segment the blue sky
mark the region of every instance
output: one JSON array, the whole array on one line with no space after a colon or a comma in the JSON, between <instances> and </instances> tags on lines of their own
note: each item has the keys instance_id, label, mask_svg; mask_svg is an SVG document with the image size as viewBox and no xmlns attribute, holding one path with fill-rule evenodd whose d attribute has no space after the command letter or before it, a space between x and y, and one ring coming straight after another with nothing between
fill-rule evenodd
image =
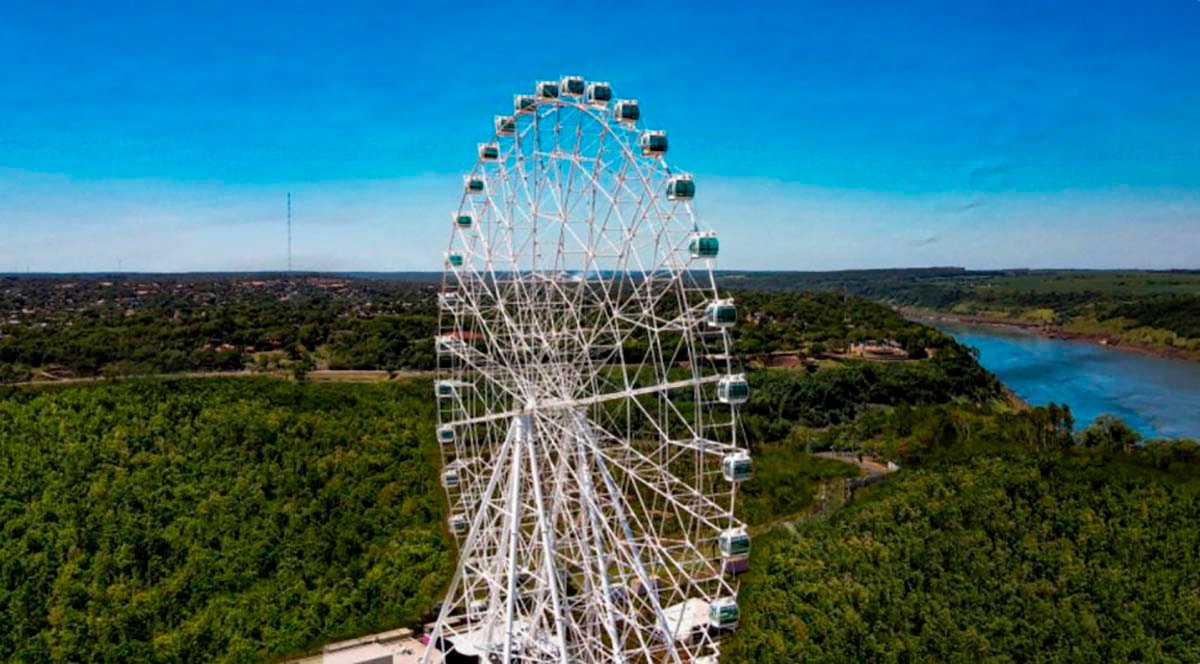
<instances>
[{"instance_id":1,"label":"blue sky","mask_svg":"<svg viewBox=\"0 0 1200 664\"><path fill-rule=\"evenodd\" d=\"M460 181L493 117L538 79L573 73L612 82L619 95L639 98L645 120L671 133L671 163L697 174L699 214L724 237L722 268L824 269L923 265L1200 268L1200 1L1182 0L1110 2L576 3L54 3L0 2L0 271L279 269L285 264L284 195L295 192L296 266L303 269L438 270L448 212L457 204Z\"/></svg>"}]
</instances>

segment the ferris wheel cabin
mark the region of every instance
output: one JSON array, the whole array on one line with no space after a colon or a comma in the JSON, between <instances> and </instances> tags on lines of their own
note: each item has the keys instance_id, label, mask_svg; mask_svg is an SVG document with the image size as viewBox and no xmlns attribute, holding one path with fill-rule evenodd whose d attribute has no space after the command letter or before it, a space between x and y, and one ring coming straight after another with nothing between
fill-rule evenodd
<instances>
[{"instance_id":1,"label":"ferris wheel cabin","mask_svg":"<svg viewBox=\"0 0 1200 664\"><path fill-rule=\"evenodd\" d=\"M464 188L467 193L474 194L479 194L485 192L485 184L483 179L475 176L466 176L464 179Z\"/></svg>"},{"instance_id":2,"label":"ferris wheel cabin","mask_svg":"<svg viewBox=\"0 0 1200 664\"><path fill-rule=\"evenodd\" d=\"M495 125L496 133L501 136L512 136L515 134L516 126L515 118L511 116L495 116Z\"/></svg>"},{"instance_id":3,"label":"ferris wheel cabin","mask_svg":"<svg viewBox=\"0 0 1200 664\"><path fill-rule=\"evenodd\" d=\"M709 605L709 623L711 627L720 630L731 630L736 628L739 620L739 610L736 599L728 597L716 600Z\"/></svg>"},{"instance_id":4,"label":"ferris wheel cabin","mask_svg":"<svg viewBox=\"0 0 1200 664\"><path fill-rule=\"evenodd\" d=\"M449 291L451 292L442 292L438 294L439 307L452 312L458 311L461 304L461 300L457 292Z\"/></svg>"},{"instance_id":5,"label":"ferris wheel cabin","mask_svg":"<svg viewBox=\"0 0 1200 664\"><path fill-rule=\"evenodd\" d=\"M706 321L711 327L726 328L734 326L737 321L737 309L731 300L717 300L706 306Z\"/></svg>"},{"instance_id":6,"label":"ferris wheel cabin","mask_svg":"<svg viewBox=\"0 0 1200 664\"><path fill-rule=\"evenodd\" d=\"M473 216L467 213L455 215L453 219L454 226L459 229L466 230L471 228L474 222Z\"/></svg>"},{"instance_id":7,"label":"ferris wheel cabin","mask_svg":"<svg viewBox=\"0 0 1200 664\"><path fill-rule=\"evenodd\" d=\"M456 397L457 391L457 386L453 381L447 380L440 380L435 382L435 393L438 399L444 399Z\"/></svg>"},{"instance_id":8,"label":"ferris wheel cabin","mask_svg":"<svg viewBox=\"0 0 1200 664\"><path fill-rule=\"evenodd\" d=\"M753 477L753 462L748 452L744 451L738 451L725 456L722 461L722 474L725 479L732 483L736 483L746 481Z\"/></svg>"},{"instance_id":9,"label":"ferris wheel cabin","mask_svg":"<svg viewBox=\"0 0 1200 664\"><path fill-rule=\"evenodd\" d=\"M469 528L469 523L465 516L457 514L450 517L448 521L448 525L450 530L454 535L459 536L465 535Z\"/></svg>"},{"instance_id":10,"label":"ferris wheel cabin","mask_svg":"<svg viewBox=\"0 0 1200 664\"><path fill-rule=\"evenodd\" d=\"M606 105L612 100L613 96L611 87L608 83L600 82L594 82L587 84L585 91L585 98L588 103L602 106Z\"/></svg>"},{"instance_id":11,"label":"ferris wheel cabin","mask_svg":"<svg viewBox=\"0 0 1200 664\"><path fill-rule=\"evenodd\" d=\"M694 198L696 188L693 178L689 175L674 175L668 180L667 189L667 196L669 200L690 200Z\"/></svg>"},{"instance_id":12,"label":"ferris wheel cabin","mask_svg":"<svg viewBox=\"0 0 1200 664\"><path fill-rule=\"evenodd\" d=\"M557 82L551 81L542 81L537 83L536 90L537 96L544 98L559 98L559 87Z\"/></svg>"},{"instance_id":13,"label":"ferris wheel cabin","mask_svg":"<svg viewBox=\"0 0 1200 664\"><path fill-rule=\"evenodd\" d=\"M689 251L692 258L716 258L719 252L719 242L715 232L709 231L694 234L689 244Z\"/></svg>"},{"instance_id":14,"label":"ferris wheel cabin","mask_svg":"<svg viewBox=\"0 0 1200 664\"><path fill-rule=\"evenodd\" d=\"M660 157L667 152L668 143L665 131L658 130L652 131L643 131L639 138L639 142L643 155Z\"/></svg>"},{"instance_id":15,"label":"ferris wheel cabin","mask_svg":"<svg viewBox=\"0 0 1200 664\"><path fill-rule=\"evenodd\" d=\"M718 538L718 547L723 557L729 558L734 557L743 557L748 556L750 552L751 542L750 536L744 528L730 529L722 532Z\"/></svg>"},{"instance_id":16,"label":"ferris wheel cabin","mask_svg":"<svg viewBox=\"0 0 1200 664\"><path fill-rule=\"evenodd\" d=\"M741 404L748 401L750 390L748 382L743 374L737 374L724 377L718 382L717 391L719 401L728 404Z\"/></svg>"},{"instance_id":17,"label":"ferris wheel cabin","mask_svg":"<svg viewBox=\"0 0 1200 664\"><path fill-rule=\"evenodd\" d=\"M559 83L561 94L578 97L583 95L586 88L584 78L576 76L564 76Z\"/></svg>"},{"instance_id":18,"label":"ferris wheel cabin","mask_svg":"<svg viewBox=\"0 0 1200 664\"><path fill-rule=\"evenodd\" d=\"M449 425L440 425L437 430L437 439L440 444L453 444L456 440L456 433L453 427Z\"/></svg>"},{"instance_id":19,"label":"ferris wheel cabin","mask_svg":"<svg viewBox=\"0 0 1200 664\"><path fill-rule=\"evenodd\" d=\"M636 100L618 100L614 107L613 114L615 119L623 123L634 124L640 117L640 108Z\"/></svg>"},{"instance_id":20,"label":"ferris wheel cabin","mask_svg":"<svg viewBox=\"0 0 1200 664\"><path fill-rule=\"evenodd\" d=\"M536 99L531 95L516 95L514 98L514 114L530 113L535 110L537 103Z\"/></svg>"},{"instance_id":21,"label":"ferris wheel cabin","mask_svg":"<svg viewBox=\"0 0 1200 664\"><path fill-rule=\"evenodd\" d=\"M464 260L462 254L456 253L449 253L446 257L446 266L452 268L458 268L463 266Z\"/></svg>"},{"instance_id":22,"label":"ferris wheel cabin","mask_svg":"<svg viewBox=\"0 0 1200 664\"><path fill-rule=\"evenodd\" d=\"M479 159L486 161L496 161L499 157L499 146L495 143L483 143L478 146Z\"/></svg>"},{"instance_id":23,"label":"ferris wheel cabin","mask_svg":"<svg viewBox=\"0 0 1200 664\"><path fill-rule=\"evenodd\" d=\"M442 483L445 489L457 489L461 484L461 478L457 468L449 468L442 473Z\"/></svg>"}]
</instances>

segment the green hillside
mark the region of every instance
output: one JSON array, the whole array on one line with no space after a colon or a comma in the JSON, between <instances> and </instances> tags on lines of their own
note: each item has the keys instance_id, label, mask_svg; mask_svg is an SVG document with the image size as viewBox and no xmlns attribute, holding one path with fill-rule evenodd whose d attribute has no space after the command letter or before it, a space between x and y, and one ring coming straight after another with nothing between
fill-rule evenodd
<instances>
[{"instance_id":1,"label":"green hillside","mask_svg":"<svg viewBox=\"0 0 1200 664\"><path fill-rule=\"evenodd\" d=\"M847 507L829 517L802 520L757 540L753 567L743 584L744 621L721 661L737 662L1074 661L1198 661L1200 649L1200 450L1195 443L1158 444L1125 450L1129 432L1118 425L1096 427L1075 442L1065 428L1058 435L1023 437L1027 415L977 416L937 409L926 414L931 424L949 418L975 430L944 437L945 429L925 423L907 441L908 449L923 448L923 458L881 484L861 491Z\"/></svg>"}]
</instances>

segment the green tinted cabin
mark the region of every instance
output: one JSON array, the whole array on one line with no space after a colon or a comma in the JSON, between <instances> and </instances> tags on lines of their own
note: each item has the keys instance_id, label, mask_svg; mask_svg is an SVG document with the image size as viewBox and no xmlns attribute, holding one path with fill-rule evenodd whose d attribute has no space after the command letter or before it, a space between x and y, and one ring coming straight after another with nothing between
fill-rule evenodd
<instances>
[{"instance_id":1,"label":"green tinted cabin","mask_svg":"<svg viewBox=\"0 0 1200 664\"><path fill-rule=\"evenodd\" d=\"M516 126L515 118L510 116L495 116L495 126L497 134L501 136L511 136L515 134Z\"/></svg>"},{"instance_id":2,"label":"green tinted cabin","mask_svg":"<svg viewBox=\"0 0 1200 664\"><path fill-rule=\"evenodd\" d=\"M722 475L728 482L735 483L746 481L753 477L753 463L749 454L743 451L739 451L725 456L722 461Z\"/></svg>"},{"instance_id":3,"label":"green tinted cabin","mask_svg":"<svg viewBox=\"0 0 1200 664\"><path fill-rule=\"evenodd\" d=\"M574 76L568 76L562 78L560 82L560 92L565 95L569 95L578 97L584 94L585 90L585 82L582 77Z\"/></svg>"},{"instance_id":4,"label":"green tinted cabin","mask_svg":"<svg viewBox=\"0 0 1200 664\"><path fill-rule=\"evenodd\" d=\"M458 253L451 253L447 255L446 262L449 267L456 268L462 267L464 263L464 259L462 255Z\"/></svg>"},{"instance_id":5,"label":"green tinted cabin","mask_svg":"<svg viewBox=\"0 0 1200 664\"><path fill-rule=\"evenodd\" d=\"M483 179L478 177L470 176L464 179L464 187L466 192L474 194L485 192L485 184Z\"/></svg>"},{"instance_id":6,"label":"green tinted cabin","mask_svg":"<svg viewBox=\"0 0 1200 664\"><path fill-rule=\"evenodd\" d=\"M639 138L639 142L643 155L650 156L663 156L667 151L668 143L665 131L644 131Z\"/></svg>"},{"instance_id":7,"label":"green tinted cabin","mask_svg":"<svg viewBox=\"0 0 1200 664\"><path fill-rule=\"evenodd\" d=\"M559 87L557 83L553 81L542 81L537 84L536 90L539 97L548 98L557 98L559 95Z\"/></svg>"},{"instance_id":8,"label":"green tinted cabin","mask_svg":"<svg viewBox=\"0 0 1200 664\"><path fill-rule=\"evenodd\" d=\"M735 599L731 598L723 598L715 601L709 606L709 623L711 627L722 630L735 628L738 623L740 615L738 606Z\"/></svg>"},{"instance_id":9,"label":"green tinted cabin","mask_svg":"<svg viewBox=\"0 0 1200 664\"><path fill-rule=\"evenodd\" d=\"M667 186L667 195L669 200L689 200L693 199L696 191L694 180L689 176L684 176L672 176L669 180Z\"/></svg>"},{"instance_id":10,"label":"green tinted cabin","mask_svg":"<svg viewBox=\"0 0 1200 664\"><path fill-rule=\"evenodd\" d=\"M715 234L711 233L700 233L693 236L689 244L689 252L693 258L716 258L719 252L719 241Z\"/></svg>"},{"instance_id":11,"label":"green tinted cabin","mask_svg":"<svg viewBox=\"0 0 1200 664\"><path fill-rule=\"evenodd\" d=\"M456 438L456 434L454 428L449 425L442 425L437 430L437 439L440 444L451 444L455 442Z\"/></svg>"},{"instance_id":12,"label":"green tinted cabin","mask_svg":"<svg viewBox=\"0 0 1200 664\"><path fill-rule=\"evenodd\" d=\"M465 214L459 214L454 217L454 227L465 230L471 228L474 223L473 215L464 213Z\"/></svg>"},{"instance_id":13,"label":"green tinted cabin","mask_svg":"<svg viewBox=\"0 0 1200 664\"><path fill-rule=\"evenodd\" d=\"M610 102L613 97L612 89L608 83L594 82L586 86L585 98L589 103L603 106Z\"/></svg>"},{"instance_id":14,"label":"green tinted cabin","mask_svg":"<svg viewBox=\"0 0 1200 664\"><path fill-rule=\"evenodd\" d=\"M479 159L486 161L494 161L498 160L500 152L497 144L493 143L485 143L479 145Z\"/></svg>"},{"instance_id":15,"label":"green tinted cabin","mask_svg":"<svg viewBox=\"0 0 1200 664\"><path fill-rule=\"evenodd\" d=\"M749 555L751 544L751 540L749 534L743 529L732 529L722 532L718 539L718 545L722 555L726 557L739 557Z\"/></svg>"},{"instance_id":16,"label":"green tinted cabin","mask_svg":"<svg viewBox=\"0 0 1200 664\"><path fill-rule=\"evenodd\" d=\"M630 123L636 122L640 117L640 108L636 100L621 100L616 102L613 112L614 118L621 122Z\"/></svg>"},{"instance_id":17,"label":"green tinted cabin","mask_svg":"<svg viewBox=\"0 0 1200 664\"><path fill-rule=\"evenodd\" d=\"M737 308L731 301L725 300L719 300L709 304L706 308L706 320L709 325L715 327L730 327L736 324L737 320Z\"/></svg>"},{"instance_id":18,"label":"green tinted cabin","mask_svg":"<svg viewBox=\"0 0 1200 664\"><path fill-rule=\"evenodd\" d=\"M453 398L456 394L456 388L454 382L447 380L440 380L435 383L435 393L437 397L441 399L448 398Z\"/></svg>"},{"instance_id":19,"label":"green tinted cabin","mask_svg":"<svg viewBox=\"0 0 1200 664\"><path fill-rule=\"evenodd\" d=\"M739 374L722 378L718 383L717 392L719 401L728 404L739 404L744 403L749 400L750 389L749 385L744 376Z\"/></svg>"},{"instance_id":20,"label":"green tinted cabin","mask_svg":"<svg viewBox=\"0 0 1200 664\"><path fill-rule=\"evenodd\" d=\"M537 101L532 95L516 95L514 98L514 113L518 114L531 112L537 107Z\"/></svg>"}]
</instances>

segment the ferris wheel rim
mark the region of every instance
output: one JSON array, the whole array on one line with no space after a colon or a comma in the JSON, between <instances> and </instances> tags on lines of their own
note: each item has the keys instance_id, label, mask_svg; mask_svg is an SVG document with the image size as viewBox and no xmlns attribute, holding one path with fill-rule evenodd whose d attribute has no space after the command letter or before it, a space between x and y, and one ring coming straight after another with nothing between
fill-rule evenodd
<instances>
[{"instance_id":1,"label":"ferris wheel rim","mask_svg":"<svg viewBox=\"0 0 1200 664\"><path fill-rule=\"evenodd\" d=\"M496 116L497 120L502 118L515 120L520 115L531 115L536 118L541 117L542 113L538 107L545 105L548 111L561 110L564 106L586 114L603 129L603 135L619 139L621 138L604 112L596 112L602 109L608 111L608 107L576 101L566 101L560 98L547 98L535 97L536 101L532 113L515 114L508 116ZM617 143L628 163L637 163L637 156L626 141L618 140ZM632 133L653 130L639 129L634 122L616 121L616 127L628 133ZM656 158L668 175L685 175L685 173L674 173L664 155ZM693 230L698 230L698 224L689 202L685 202L684 206L693 226ZM471 171L470 176L480 172L489 161L479 158ZM460 200L459 210L461 212L465 204L471 201L470 193L464 192ZM644 172L640 169L636 169L639 179L648 190L649 183ZM509 136L496 131L492 138L492 143L501 144L501 139ZM531 122L521 132L536 131L539 125ZM509 148L510 151L515 149L519 142L513 141ZM614 100L613 105L622 101L632 101L636 104L636 100ZM484 191L490 201L491 191ZM651 198L652 202L657 206L657 199Z\"/></svg>"}]
</instances>

